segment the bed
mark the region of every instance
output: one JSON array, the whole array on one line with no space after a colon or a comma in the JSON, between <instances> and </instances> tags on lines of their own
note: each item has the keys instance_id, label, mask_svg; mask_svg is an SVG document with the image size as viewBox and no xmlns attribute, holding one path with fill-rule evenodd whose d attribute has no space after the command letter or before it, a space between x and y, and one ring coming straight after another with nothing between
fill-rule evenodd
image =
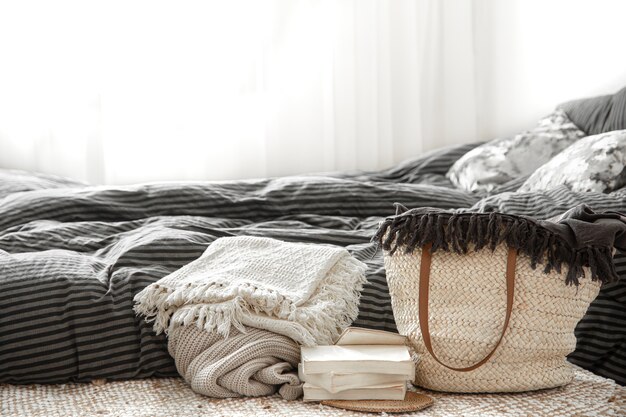
<instances>
[{"instance_id":1,"label":"bed","mask_svg":"<svg viewBox=\"0 0 626 417\"><path fill-rule=\"evenodd\" d=\"M583 202L595 210L626 211L626 187L610 193L575 193L562 186L545 192L517 193L522 179L511 180L484 196L455 189L445 175L451 165L477 144L468 144L437 150L382 171L346 173L223 182L155 183L127 186L92 186L52 176L0 170L0 383L54 383L100 379L114 380L177 375L163 336L158 336L132 309L132 297L148 285L200 256L210 243L221 236L248 235L343 246L368 265L367 284L362 294L359 316L354 325L394 331L395 326L380 253L370 240L382 217L393 214L395 201L409 207L429 206L486 212L494 211L548 218ZM570 361L597 374L626 385L626 253L617 253L614 259L621 281L606 285L577 328L578 345Z\"/></svg>"},{"instance_id":2,"label":"bed","mask_svg":"<svg viewBox=\"0 0 626 417\"><path fill-rule=\"evenodd\" d=\"M559 106L533 130L482 144L467 144L436 150L381 171L340 173L222 182L172 182L119 186L94 186L49 175L0 169L0 383L55 383L176 376L176 371L164 337L155 335L150 325L133 313L133 297L142 289L199 257L211 242L223 236L250 235L291 241L342 246L369 267L355 326L396 331L381 254L371 240L382 218L394 214L394 202L410 208L429 206L442 209L519 214L546 220L582 203L597 211L626 211L626 157L622 157L626 137L626 87L615 94L573 101ZM576 329L577 347L568 360L596 374L626 386L626 253L617 251L613 257L619 280L605 285ZM558 158L575 148L596 148L589 157L598 162L595 172L587 172L590 186L601 191L574 191L579 173L576 157ZM540 168L523 171L523 166L552 152L555 156ZM573 162L575 183L561 180L569 174L559 166ZM475 172L493 182L482 189ZM610 183L607 173L617 167L612 176L621 182ZM467 171L473 158L479 169ZM619 153L622 162L611 164Z\"/></svg>"}]
</instances>

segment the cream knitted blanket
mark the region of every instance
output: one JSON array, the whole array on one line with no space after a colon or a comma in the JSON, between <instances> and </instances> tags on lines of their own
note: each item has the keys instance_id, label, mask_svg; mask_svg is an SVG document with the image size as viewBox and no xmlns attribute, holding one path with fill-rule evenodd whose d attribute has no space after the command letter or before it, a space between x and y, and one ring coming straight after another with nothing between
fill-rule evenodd
<instances>
[{"instance_id":1,"label":"cream knitted blanket","mask_svg":"<svg viewBox=\"0 0 626 417\"><path fill-rule=\"evenodd\" d=\"M241 236L218 239L210 245L201 257L146 288L135 296L135 311L153 321L156 333L168 332L176 326L193 324L209 332L216 332L227 337L232 326L241 331L247 326L268 330L285 335L304 345L332 344L344 328L350 325L357 315L360 292L365 281L366 265L352 257L344 248L329 246L284 242L267 238Z\"/></svg>"},{"instance_id":2,"label":"cream knitted blanket","mask_svg":"<svg viewBox=\"0 0 626 417\"><path fill-rule=\"evenodd\" d=\"M290 243L264 238L242 236L221 238L212 243L200 258L145 288L135 298L135 311L153 321L156 333L165 332L170 338L168 346L182 376L199 392L213 396L266 395L268 388L259 389L260 385L295 384L285 364L296 365L299 359L299 350L292 340L304 345L332 344L340 334L357 317L360 292L365 281L366 265L352 257L345 249L331 246ZM267 349L257 354L262 362L251 362L255 356L250 354L263 340ZM215 368L214 364L227 357L229 365ZM290 354L295 345L297 353L295 360ZM249 331L250 327L268 332ZM289 396L285 387L280 393ZM266 367L257 368L260 363ZM257 369L252 375L250 369Z\"/></svg>"}]
</instances>

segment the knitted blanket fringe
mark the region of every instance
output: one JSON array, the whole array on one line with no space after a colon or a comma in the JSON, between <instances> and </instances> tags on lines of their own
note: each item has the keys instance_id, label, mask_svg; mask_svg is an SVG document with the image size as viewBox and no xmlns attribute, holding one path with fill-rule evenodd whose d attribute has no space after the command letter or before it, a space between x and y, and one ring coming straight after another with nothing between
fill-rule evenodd
<instances>
[{"instance_id":1,"label":"knitted blanket fringe","mask_svg":"<svg viewBox=\"0 0 626 417\"><path fill-rule=\"evenodd\" d=\"M240 332L245 332L246 313L262 314L282 320L297 321L305 331L294 328L299 334L298 341L305 345L313 345L317 343L332 344L338 333L337 328L347 328L358 316L358 302L363 283L348 289L344 283L349 282L355 271L363 271L363 263L353 258L343 258L330 272L328 278L319 292L312 297L307 304L299 307L276 291L266 288L258 288L248 282L238 287L236 293L225 294L219 290L229 285L227 282L213 282L209 284L192 285L176 288L167 288L153 283L153 290L140 292L135 298L135 313L145 316L146 321L153 322L156 334L169 333L171 328L179 326L188 326L192 324L208 332L216 332L224 337L228 337L232 326ZM237 302L212 303L225 297L234 298Z\"/></svg>"},{"instance_id":2,"label":"knitted blanket fringe","mask_svg":"<svg viewBox=\"0 0 626 417\"><path fill-rule=\"evenodd\" d=\"M213 277L208 281L201 279L188 281L181 284L180 280L167 283L165 279L152 284L135 296L135 312L144 316L148 322L154 322L153 327L157 334L168 333L176 327L193 325L208 332L215 332L227 338L232 328L245 333L246 326L266 329L287 335L303 345L332 344L344 328L348 327L357 317L360 294L365 280L366 265L349 255L346 250L337 248L341 251L336 261L323 277L310 297L303 302L299 302L261 282L236 282ZM260 322L262 318L276 319L281 321L264 320ZM250 240L255 239L262 242L262 238L246 238Z\"/></svg>"},{"instance_id":3,"label":"knitted blanket fringe","mask_svg":"<svg viewBox=\"0 0 626 417\"><path fill-rule=\"evenodd\" d=\"M617 280L617 274L612 258L612 247L586 247L577 249L570 246L559 236L527 218L499 213L466 213L438 212L416 213L396 203L396 215L385 219L372 239L392 256L400 247L404 248L405 253L410 253L426 244L432 244L431 252L440 250L466 254L470 249L478 251L486 247L494 251L497 245L504 243L529 257L534 270L538 264L546 264L543 270L546 274L553 270L560 273L564 264L568 269L565 280L566 284L579 285L579 278L586 276L583 267L590 267L591 279L606 282Z\"/></svg>"}]
</instances>

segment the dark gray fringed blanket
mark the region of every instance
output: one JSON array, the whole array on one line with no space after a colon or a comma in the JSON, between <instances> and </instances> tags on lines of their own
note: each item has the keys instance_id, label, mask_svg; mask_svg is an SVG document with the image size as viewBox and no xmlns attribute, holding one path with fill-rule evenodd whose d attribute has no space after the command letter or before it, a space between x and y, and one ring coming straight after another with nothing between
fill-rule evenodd
<instances>
[{"instance_id":1,"label":"dark gray fringed blanket","mask_svg":"<svg viewBox=\"0 0 626 417\"><path fill-rule=\"evenodd\" d=\"M426 244L432 244L432 251L441 250L466 254L471 245L477 250L487 248L494 250L497 245L504 242L509 246L530 257L532 269L539 264L545 264L544 273L554 270L560 273L563 263L568 267L565 283L578 285L580 277L584 276L583 267L588 266L591 271L592 279L606 282L617 280L617 274L612 259L613 247L626 252L626 215L615 212L596 213L585 205L580 205L557 217L546 220L537 220L530 217L497 213L467 213L429 208L419 208L410 210L396 203L396 215L386 218L381 224L373 239L392 254L402 245L408 253Z\"/></svg>"}]
</instances>

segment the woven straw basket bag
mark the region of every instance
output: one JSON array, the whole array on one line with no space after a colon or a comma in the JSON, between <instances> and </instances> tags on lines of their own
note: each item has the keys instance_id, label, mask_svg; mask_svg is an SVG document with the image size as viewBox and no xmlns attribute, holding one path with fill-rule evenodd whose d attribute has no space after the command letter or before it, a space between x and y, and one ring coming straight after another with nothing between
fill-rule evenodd
<instances>
[{"instance_id":1,"label":"woven straw basket bag","mask_svg":"<svg viewBox=\"0 0 626 417\"><path fill-rule=\"evenodd\" d=\"M417 355L415 384L432 390L454 392L514 392L542 389L565 385L573 379L573 370L565 358L575 347L574 328L598 293L601 281L584 266L568 272L558 262L559 248L552 250L552 267L535 268L542 251L530 246L527 254L520 248L524 243L523 234L530 236L528 224L524 223L519 233L520 220L509 216L479 215L469 216L431 215L407 216L401 221L396 218L383 224L377 237L383 245L385 265L395 319L399 332L407 336L412 349ZM533 230L541 236L535 239L538 246L550 240L544 230ZM585 271L587 278L578 279Z\"/></svg>"}]
</instances>

